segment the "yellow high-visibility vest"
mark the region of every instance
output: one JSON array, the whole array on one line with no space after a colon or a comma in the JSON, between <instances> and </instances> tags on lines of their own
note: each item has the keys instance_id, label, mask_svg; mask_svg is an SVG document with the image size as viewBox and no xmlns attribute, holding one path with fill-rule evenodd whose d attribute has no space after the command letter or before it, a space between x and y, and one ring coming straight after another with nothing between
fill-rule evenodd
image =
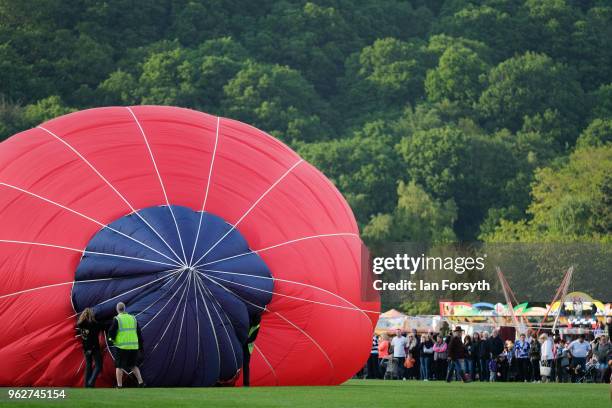
<instances>
[{"instance_id":1,"label":"yellow high-visibility vest","mask_svg":"<svg viewBox=\"0 0 612 408\"><path fill-rule=\"evenodd\" d=\"M260 328L260 324L256 324L258 325L252 326L250 327L248 337L250 337L256 330ZM252 354L254 347L254 342L250 342L252 343L248 343L249 354Z\"/></svg>"},{"instance_id":2,"label":"yellow high-visibility vest","mask_svg":"<svg viewBox=\"0 0 612 408\"><path fill-rule=\"evenodd\" d=\"M139 347L138 337L136 328L137 326L137 322L135 317L127 313L119 313L116 317L118 324L118 330L115 338L113 342L117 348L131 350L137 350Z\"/></svg>"}]
</instances>

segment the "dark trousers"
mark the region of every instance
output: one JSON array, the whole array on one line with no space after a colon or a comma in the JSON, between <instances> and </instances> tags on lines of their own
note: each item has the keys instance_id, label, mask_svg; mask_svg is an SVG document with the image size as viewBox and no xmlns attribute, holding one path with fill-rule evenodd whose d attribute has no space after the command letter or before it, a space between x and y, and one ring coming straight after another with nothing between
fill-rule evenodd
<instances>
[{"instance_id":1,"label":"dark trousers","mask_svg":"<svg viewBox=\"0 0 612 408\"><path fill-rule=\"evenodd\" d=\"M488 360L487 358L483 358L479 360L480 362L480 381L489 381L489 375Z\"/></svg>"},{"instance_id":2,"label":"dark trousers","mask_svg":"<svg viewBox=\"0 0 612 408\"><path fill-rule=\"evenodd\" d=\"M585 369L586 363L586 358L584 357L573 357L572 360L571 367L572 365L571 375L571 379L572 383L577 382L578 377L580 376L576 373L582 371L586 370Z\"/></svg>"},{"instance_id":3,"label":"dark trousers","mask_svg":"<svg viewBox=\"0 0 612 408\"><path fill-rule=\"evenodd\" d=\"M98 376L102 370L103 365L102 361L102 357L100 349L96 349L92 350L84 350L85 360L85 374L84 383L86 387L95 387L95 383Z\"/></svg>"},{"instance_id":4,"label":"dark trousers","mask_svg":"<svg viewBox=\"0 0 612 408\"><path fill-rule=\"evenodd\" d=\"M531 362L532 376L532 380L535 381L539 381L541 380L540 373L540 362L538 358L538 360L532 359Z\"/></svg>"},{"instance_id":5,"label":"dark trousers","mask_svg":"<svg viewBox=\"0 0 612 408\"><path fill-rule=\"evenodd\" d=\"M419 379L420 375L420 357L418 354L414 354L413 357L416 360L412 369L409 369L409 375L410 377L415 379Z\"/></svg>"},{"instance_id":6,"label":"dark trousers","mask_svg":"<svg viewBox=\"0 0 612 408\"><path fill-rule=\"evenodd\" d=\"M555 381L561 383L566 382L566 371L567 371L563 365L562 366L563 359L561 358L557 358L554 363L555 371L554 369L555 375Z\"/></svg>"},{"instance_id":7,"label":"dark trousers","mask_svg":"<svg viewBox=\"0 0 612 408\"><path fill-rule=\"evenodd\" d=\"M247 386L246 387L250 386L250 356L251 356L248 344L244 344L246 345L243 345L243 386Z\"/></svg>"},{"instance_id":8,"label":"dark trousers","mask_svg":"<svg viewBox=\"0 0 612 408\"><path fill-rule=\"evenodd\" d=\"M476 380L477 376L480 378L480 363L478 358L473 358L471 363L471 370L470 375L472 380Z\"/></svg>"},{"instance_id":9,"label":"dark trousers","mask_svg":"<svg viewBox=\"0 0 612 408\"><path fill-rule=\"evenodd\" d=\"M518 381L529 381L531 380L529 363L529 359L527 358L517 358L516 361L517 361L518 369Z\"/></svg>"},{"instance_id":10,"label":"dark trousers","mask_svg":"<svg viewBox=\"0 0 612 408\"><path fill-rule=\"evenodd\" d=\"M367 362L367 378L371 379L375 379L380 378L379 369L378 354L370 354L370 355Z\"/></svg>"},{"instance_id":11,"label":"dark trousers","mask_svg":"<svg viewBox=\"0 0 612 408\"><path fill-rule=\"evenodd\" d=\"M401 379L405 377L406 375L406 370L404 366L405 358L406 357L393 357L395 367L395 371L394 375L396 379Z\"/></svg>"},{"instance_id":12,"label":"dark trousers","mask_svg":"<svg viewBox=\"0 0 612 408\"><path fill-rule=\"evenodd\" d=\"M446 376L447 372L447 360L445 359L437 359L439 360L434 360L433 365L434 363L434 373L437 381L438 380L444 380Z\"/></svg>"}]
</instances>

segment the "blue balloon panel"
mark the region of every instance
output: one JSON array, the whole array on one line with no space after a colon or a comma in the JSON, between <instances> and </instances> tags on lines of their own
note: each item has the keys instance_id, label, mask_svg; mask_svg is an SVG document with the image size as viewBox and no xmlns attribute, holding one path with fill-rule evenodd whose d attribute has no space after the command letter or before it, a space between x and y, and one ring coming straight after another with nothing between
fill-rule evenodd
<instances>
[{"instance_id":1,"label":"blue balloon panel","mask_svg":"<svg viewBox=\"0 0 612 408\"><path fill-rule=\"evenodd\" d=\"M144 361L140 367L145 381L153 386L208 386L232 379L242 366L242 345L247 339L250 318L262 312L271 299L274 286L270 271L261 258L251 250L239 231L219 217L207 212L197 212L182 206L161 206L147 208L120 218L97 233L90 241L77 269L72 295L72 301L76 311L80 312L87 307L93 307L98 320L110 322L115 314L115 306L120 301L126 303L128 312L135 315L142 332L144 347Z\"/></svg>"}]
</instances>

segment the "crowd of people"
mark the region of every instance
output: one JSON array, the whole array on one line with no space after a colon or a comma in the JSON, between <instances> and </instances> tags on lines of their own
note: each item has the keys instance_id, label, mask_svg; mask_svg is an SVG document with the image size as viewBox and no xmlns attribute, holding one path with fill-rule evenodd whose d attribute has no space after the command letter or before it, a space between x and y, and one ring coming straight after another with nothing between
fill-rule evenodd
<instances>
[{"instance_id":1,"label":"crowd of people","mask_svg":"<svg viewBox=\"0 0 612 408\"><path fill-rule=\"evenodd\" d=\"M416 330L406 333L398 328L393 335L373 335L370 359L361 374L368 378L405 380L474 381L565 382L611 382L612 344L607 330L595 332L587 338L583 333L571 339L530 330L520 334L515 341L502 339L498 329L466 335L459 325L449 336L430 331L419 336Z\"/></svg>"}]
</instances>

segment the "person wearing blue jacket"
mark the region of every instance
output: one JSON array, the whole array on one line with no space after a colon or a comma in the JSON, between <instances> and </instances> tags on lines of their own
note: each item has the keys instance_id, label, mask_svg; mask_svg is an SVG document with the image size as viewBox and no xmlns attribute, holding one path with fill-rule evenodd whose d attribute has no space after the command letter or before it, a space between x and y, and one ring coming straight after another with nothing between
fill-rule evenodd
<instances>
[{"instance_id":1,"label":"person wearing blue jacket","mask_svg":"<svg viewBox=\"0 0 612 408\"><path fill-rule=\"evenodd\" d=\"M518 380L526 382L530 381L530 375L529 370L530 364L529 359L530 343L526 339L526 335L521 333L519 340L516 341L514 347L518 370Z\"/></svg>"}]
</instances>

